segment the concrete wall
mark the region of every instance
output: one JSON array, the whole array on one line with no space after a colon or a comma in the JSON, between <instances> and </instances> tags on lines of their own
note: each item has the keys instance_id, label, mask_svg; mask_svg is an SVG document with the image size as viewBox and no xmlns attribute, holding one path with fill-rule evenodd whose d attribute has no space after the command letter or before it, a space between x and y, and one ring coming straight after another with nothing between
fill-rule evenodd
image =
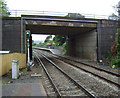
<instances>
[{"instance_id":1,"label":"concrete wall","mask_svg":"<svg viewBox=\"0 0 120 98\"><path fill-rule=\"evenodd\" d=\"M118 23L117 21L113 21L109 20L108 22L108 20L106 21L102 20L101 23L102 21L101 34L101 50L102 58L106 58L108 55L108 51L110 51L110 47L114 44L116 33L117 33Z\"/></svg>"},{"instance_id":2,"label":"concrete wall","mask_svg":"<svg viewBox=\"0 0 120 98\"><path fill-rule=\"evenodd\" d=\"M94 31L92 31L84 33L78 35L73 37L74 36L69 37L68 44L69 45L68 48L68 55L79 57L83 59L86 58L84 59L88 59L96 61L97 59L97 33L95 29Z\"/></svg>"},{"instance_id":3,"label":"concrete wall","mask_svg":"<svg viewBox=\"0 0 120 98\"><path fill-rule=\"evenodd\" d=\"M12 67L12 60L18 60L19 62L19 68L25 68L26 66L26 54L16 53L11 53L9 54L0 54L0 60L2 63L0 66L0 76L1 76L9 72L10 69L11 71Z\"/></svg>"},{"instance_id":4,"label":"concrete wall","mask_svg":"<svg viewBox=\"0 0 120 98\"><path fill-rule=\"evenodd\" d=\"M115 40L115 36L117 31L118 26L118 22L117 21L109 20L101 20L101 29L100 27L101 33L100 31L101 35L101 39L100 37L101 44L99 46L98 34L97 29L93 31L89 32L87 32L80 34L76 36L70 36L68 40L67 41L68 44L67 49L67 54L71 56L76 56L82 58L90 59L95 61L96 60L98 59L99 55L99 53L98 48L101 47L100 49L101 53L102 59L106 58L108 55L108 51L110 51L110 48L113 44Z\"/></svg>"},{"instance_id":5,"label":"concrete wall","mask_svg":"<svg viewBox=\"0 0 120 98\"><path fill-rule=\"evenodd\" d=\"M16 52L20 53L21 51L21 38L20 40L21 36L21 28L20 30L21 25L20 27L21 23L20 18L9 18L11 17L7 18L3 17L2 22L2 50L5 51Z\"/></svg>"}]
</instances>

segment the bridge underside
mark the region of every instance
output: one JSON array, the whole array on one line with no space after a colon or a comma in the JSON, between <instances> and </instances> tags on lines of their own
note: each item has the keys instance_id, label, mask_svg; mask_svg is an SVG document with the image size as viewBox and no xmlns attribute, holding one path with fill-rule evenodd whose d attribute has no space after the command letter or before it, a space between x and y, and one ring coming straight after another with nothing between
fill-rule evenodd
<instances>
[{"instance_id":1,"label":"bridge underside","mask_svg":"<svg viewBox=\"0 0 120 98\"><path fill-rule=\"evenodd\" d=\"M93 27L74 27L60 26L51 26L37 25L26 25L26 29L31 31L32 34L42 34L57 35L70 35L68 36L74 35L78 35L82 33L89 32L97 28Z\"/></svg>"},{"instance_id":2,"label":"bridge underside","mask_svg":"<svg viewBox=\"0 0 120 98\"><path fill-rule=\"evenodd\" d=\"M67 40L67 55L78 57L85 59L95 60L96 62L97 58L97 47L96 49L97 45L97 24L93 22L89 22L85 20L81 21L83 22L74 21L76 22L66 21L68 22L64 21L55 21L54 19L51 21L45 20L47 21L43 20L27 19L26 18L25 23L26 30L30 30L31 34L41 34L58 35L66 35L68 39Z\"/></svg>"}]
</instances>

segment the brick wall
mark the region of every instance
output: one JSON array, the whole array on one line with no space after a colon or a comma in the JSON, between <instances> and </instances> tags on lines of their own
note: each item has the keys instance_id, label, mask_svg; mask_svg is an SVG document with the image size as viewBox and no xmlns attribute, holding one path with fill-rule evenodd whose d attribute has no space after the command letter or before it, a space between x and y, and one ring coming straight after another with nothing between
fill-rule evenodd
<instances>
[{"instance_id":1,"label":"brick wall","mask_svg":"<svg viewBox=\"0 0 120 98\"><path fill-rule=\"evenodd\" d=\"M21 25L20 18L9 18L11 17L7 18L7 16L5 19L5 16L2 20L2 50L5 51L16 52L20 52L21 50L20 51L21 45L21 38L20 40L21 36L21 32L20 25Z\"/></svg>"}]
</instances>

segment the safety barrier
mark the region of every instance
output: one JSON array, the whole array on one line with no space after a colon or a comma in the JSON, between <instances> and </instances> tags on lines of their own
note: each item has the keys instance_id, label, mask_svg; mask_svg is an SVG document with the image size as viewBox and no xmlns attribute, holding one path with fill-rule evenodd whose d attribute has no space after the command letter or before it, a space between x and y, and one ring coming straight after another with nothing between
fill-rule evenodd
<instances>
[{"instance_id":1,"label":"safety barrier","mask_svg":"<svg viewBox=\"0 0 120 98\"><path fill-rule=\"evenodd\" d=\"M10 14L10 17L21 17L21 15L39 15L52 16L65 16L69 14L67 13L73 13L71 12L62 12L48 11L41 11L27 10L9 10ZM109 16L105 15L101 15L91 14L79 13L84 16L86 17L84 18L88 18L101 19L108 19Z\"/></svg>"}]
</instances>

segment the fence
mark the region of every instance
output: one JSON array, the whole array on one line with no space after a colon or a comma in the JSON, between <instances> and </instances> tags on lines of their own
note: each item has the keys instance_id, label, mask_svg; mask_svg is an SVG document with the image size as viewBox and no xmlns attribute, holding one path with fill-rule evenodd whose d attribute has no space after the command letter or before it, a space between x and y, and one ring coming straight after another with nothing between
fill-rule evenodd
<instances>
[{"instance_id":1,"label":"fence","mask_svg":"<svg viewBox=\"0 0 120 98\"><path fill-rule=\"evenodd\" d=\"M54 16L64 16L68 15L69 12L61 12L47 11L40 11L26 10L9 10L10 14L10 17L21 17L21 15L41 15ZM108 19L109 16L105 15L99 15L91 14L79 13L82 15L86 17L84 18L88 18L101 19ZM71 12L70 11L70 13L71 13Z\"/></svg>"},{"instance_id":2,"label":"fence","mask_svg":"<svg viewBox=\"0 0 120 98\"><path fill-rule=\"evenodd\" d=\"M26 54L16 53L11 53L9 54L0 54L0 61L2 61L0 64L0 76L1 76L9 72L12 68L12 60L18 60L19 62L19 68L25 68L26 66Z\"/></svg>"}]
</instances>

